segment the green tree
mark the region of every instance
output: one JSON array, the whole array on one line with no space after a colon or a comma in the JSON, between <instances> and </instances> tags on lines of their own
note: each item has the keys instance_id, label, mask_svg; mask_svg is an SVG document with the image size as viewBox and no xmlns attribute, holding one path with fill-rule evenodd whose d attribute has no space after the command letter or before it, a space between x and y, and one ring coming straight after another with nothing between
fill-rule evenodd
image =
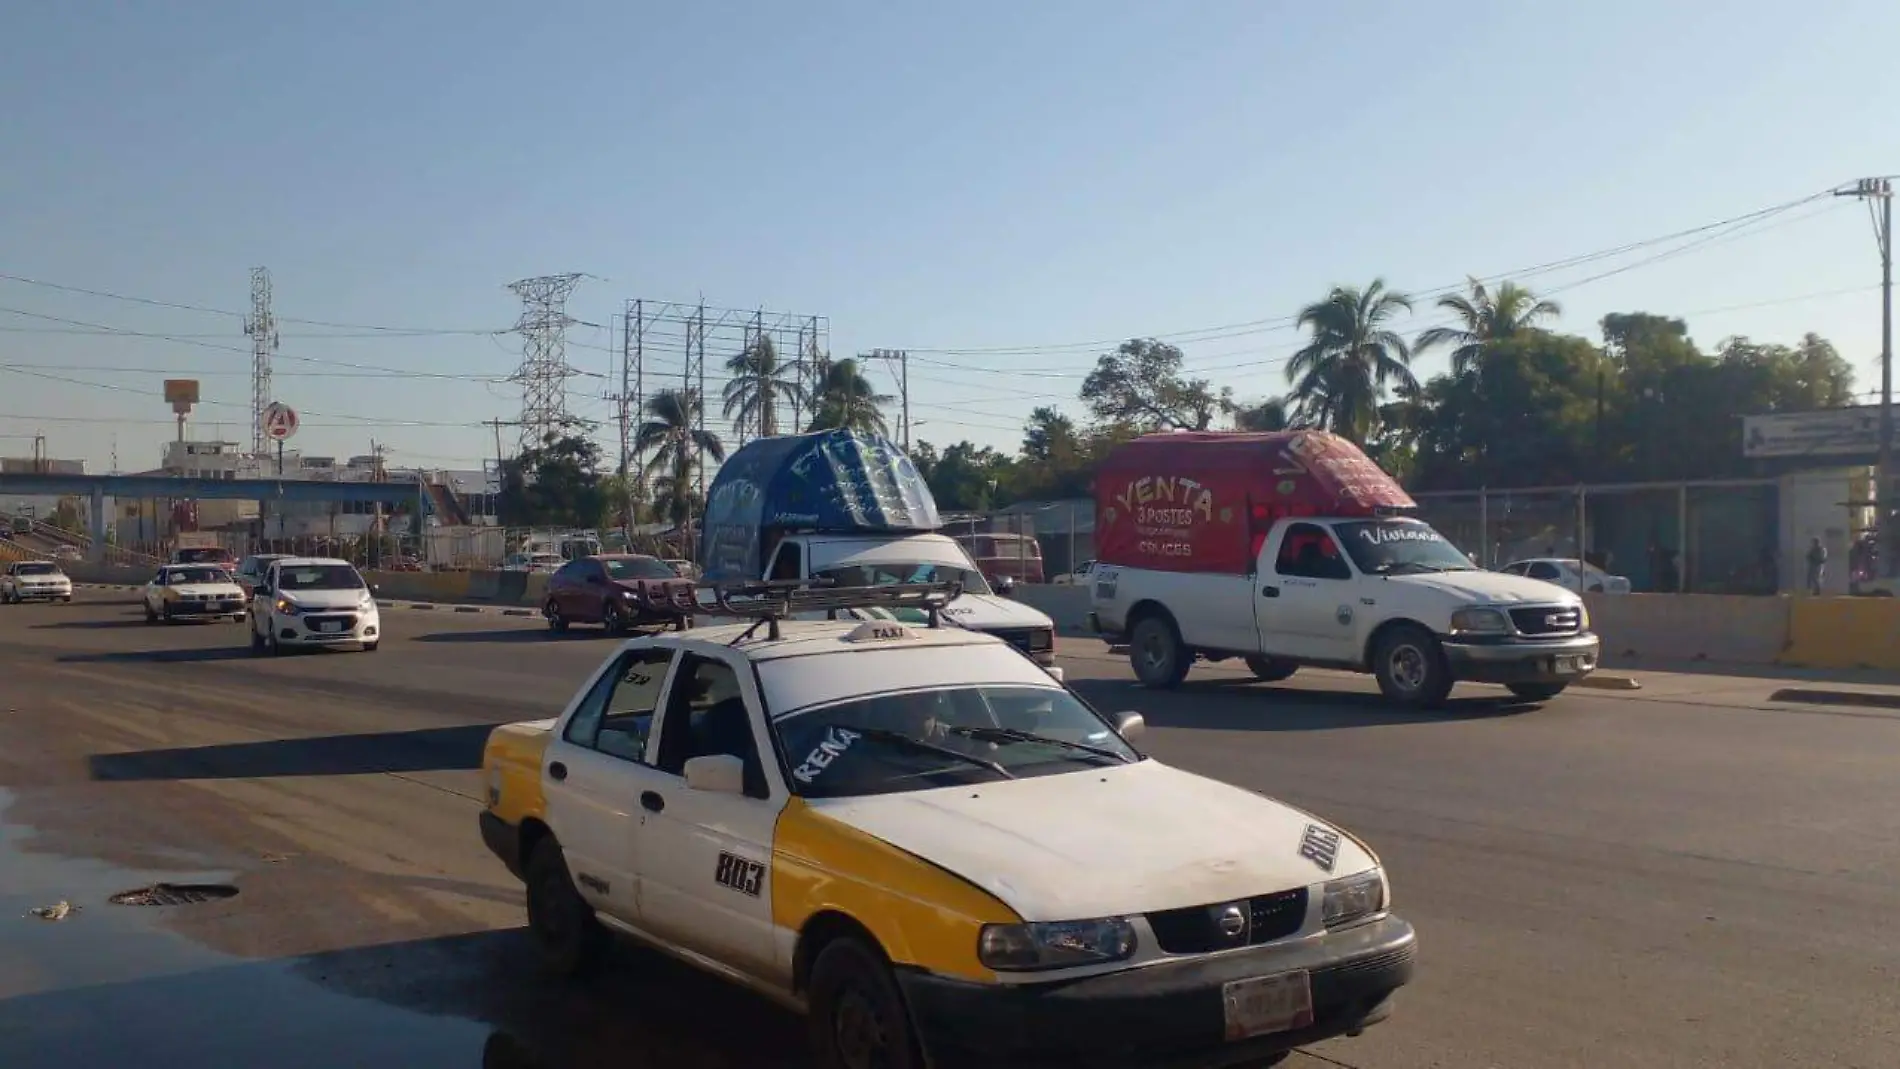
<instances>
[{"instance_id":1,"label":"green tree","mask_svg":"<svg viewBox=\"0 0 1900 1069\"><path fill-rule=\"evenodd\" d=\"M813 418L807 430L814 431L841 428L867 433L887 434L889 429L881 408L894 399L889 395L878 393L875 387L865 376L857 360L846 358L824 363L824 371L813 405Z\"/></svg>"},{"instance_id":2,"label":"green tree","mask_svg":"<svg viewBox=\"0 0 1900 1069\"><path fill-rule=\"evenodd\" d=\"M1469 278L1469 294L1443 296L1435 303L1458 317L1458 325L1430 328L1420 333L1414 345L1415 356L1437 346L1452 346L1451 365L1454 376L1474 368L1487 345L1535 329L1540 321L1561 316L1561 306L1554 301L1539 299L1530 291L1511 281L1504 281L1494 293L1476 278Z\"/></svg>"},{"instance_id":3,"label":"green tree","mask_svg":"<svg viewBox=\"0 0 1900 1069\"><path fill-rule=\"evenodd\" d=\"M1020 454L1025 460L1036 463L1058 463L1071 462L1078 452L1079 444L1074 423L1053 406L1039 406L1032 411L1025 425Z\"/></svg>"},{"instance_id":4,"label":"green tree","mask_svg":"<svg viewBox=\"0 0 1900 1069\"><path fill-rule=\"evenodd\" d=\"M602 455L599 446L573 426L547 434L539 446L526 449L503 464L501 490L497 500L498 519L505 526L533 526L552 525L590 527L600 524L607 504L599 469Z\"/></svg>"},{"instance_id":5,"label":"green tree","mask_svg":"<svg viewBox=\"0 0 1900 1069\"><path fill-rule=\"evenodd\" d=\"M1387 290L1382 279L1375 279L1367 288L1337 287L1323 300L1307 306L1299 313L1298 324L1310 333L1309 343L1293 355L1286 370L1301 421L1332 431L1355 442L1365 443L1378 425L1381 404L1390 386L1413 387L1417 382L1409 367L1413 355L1405 340L1388 325L1396 315L1412 310L1409 297Z\"/></svg>"},{"instance_id":6,"label":"green tree","mask_svg":"<svg viewBox=\"0 0 1900 1069\"><path fill-rule=\"evenodd\" d=\"M688 526L698 504L694 477L706 457L718 462L725 458L725 446L717 434L702 428L702 404L696 389L667 389L653 396L645 404L646 421L638 427L634 436L636 448L651 455L643 472L654 484L654 506L659 515L682 527Z\"/></svg>"},{"instance_id":7,"label":"green tree","mask_svg":"<svg viewBox=\"0 0 1900 1069\"><path fill-rule=\"evenodd\" d=\"M1275 397L1250 405L1237 407L1234 413L1235 430L1253 432L1271 432L1291 429L1293 424L1288 404L1284 399Z\"/></svg>"},{"instance_id":8,"label":"green tree","mask_svg":"<svg viewBox=\"0 0 1900 1069\"><path fill-rule=\"evenodd\" d=\"M920 468L940 509L964 511L985 511L1001 504L1002 491L1014 467L1011 458L988 447L980 447L966 440L947 446L940 455L932 448L930 468L927 473Z\"/></svg>"},{"instance_id":9,"label":"green tree","mask_svg":"<svg viewBox=\"0 0 1900 1069\"><path fill-rule=\"evenodd\" d=\"M1182 374L1183 354L1179 348L1150 338L1128 340L1113 353L1101 355L1080 389L1080 398L1099 421L1132 424L1146 430L1178 428L1206 431L1216 417L1232 410L1231 390L1215 391L1207 379L1185 379Z\"/></svg>"},{"instance_id":10,"label":"green tree","mask_svg":"<svg viewBox=\"0 0 1900 1069\"><path fill-rule=\"evenodd\" d=\"M752 428L760 438L780 434L779 413L780 406L787 403L800 410L809 404L808 393L800 377L802 369L797 362L782 362L770 337L761 335L738 354L729 359L725 366L731 377L723 389L724 415L739 426Z\"/></svg>"}]
</instances>

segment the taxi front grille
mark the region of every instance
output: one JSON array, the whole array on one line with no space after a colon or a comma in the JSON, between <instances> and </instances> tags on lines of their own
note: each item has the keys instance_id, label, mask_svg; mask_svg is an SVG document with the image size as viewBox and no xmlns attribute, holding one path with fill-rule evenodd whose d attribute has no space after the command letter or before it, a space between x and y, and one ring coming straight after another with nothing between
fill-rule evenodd
<instances>
[{"instance_id":1,"label":"taxi front grille","mask_svg":"<svg viewBox=\"0 0 1900 1069\"><path fill-rule=\"evenodd\" d=\"M1147 918L1161 949L1169 954L1201 954L1270 942L1295 934L1304 926L1309 890L1302 888L1259 896L1233 903L1247 916L1242 932L1230 936L1221 930L1221 917L1230 904L1226 903L1149 913Z\"/></svg>"}]
</instances>

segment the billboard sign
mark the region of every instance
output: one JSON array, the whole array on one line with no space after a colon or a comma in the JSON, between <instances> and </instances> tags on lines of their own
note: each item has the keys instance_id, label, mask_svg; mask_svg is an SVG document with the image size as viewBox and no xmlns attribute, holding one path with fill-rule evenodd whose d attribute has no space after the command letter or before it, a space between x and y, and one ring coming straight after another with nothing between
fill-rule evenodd
<instances>
[{"instance_id":1,"label":"billboard sign","mask_svg":"<svg viewBox=\"0 0 1900 1069\"><path fill-rule=\"evenodd\" d=\"M1743 456L1750 458L1817 456L1871 456L1879 450L1879 406L1865 405L1818 411L1748 416L1743 417Z\"/></svg>"},{"instance_id":2,"label":"billboard sign","mask_svg":"<svg viewBox=\"0 0 1900 1069\"><path fill-rule=\"evenodd\" d=\"M273 402L264 410L264 429L267 436L274 441L282 442L294 436L299 426L299 417L293 408L280 402Z\"/></svg>"}]
</instances>

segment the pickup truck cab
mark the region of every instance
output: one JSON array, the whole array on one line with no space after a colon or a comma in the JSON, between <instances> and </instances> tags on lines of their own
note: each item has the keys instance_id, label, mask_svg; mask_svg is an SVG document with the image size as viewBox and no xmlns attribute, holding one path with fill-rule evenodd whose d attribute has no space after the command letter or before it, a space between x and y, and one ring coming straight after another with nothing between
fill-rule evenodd
<instances>
[{"instance_id":1,"label":"pickup truck cab","mask_svg":"<svg viewBox=\"0 0 1900 1069\"><path fill-rule=\"evenodd\" d=\"M1145 686L1167 688L1180 684L1197 657L1217 660L1240 656L1263 681L1283 680L1305 665L1372 672L1387 699L1427 708L1442 703L1456 681L1503 684L1524 700L1547 700L1596 669L1600 640L1590 632L1587 610L1578 595L1548 583L1479 569L1429 525L1416 519L1389 517L1279 519L1269 529L1249 574L1188 573L1098 564L1093 574L1091 625L1114 642L1127 642L1134 671Z\"/></svg>"},{"instance_id":2,"label":"pickup truck cab","mask_svg":"<svg viewBox=\"0 0 1900 1069\"><path fill-rule=\"evenodd\" d=\"M785 584L752 584L747 608L718 593L720 611L757 618L633 638L608 655L557 717L496 727L484 748L482 840L525 885L528 927L559 974L597 966L608 932L623 933L805 1014L817 1066L888 1069L1105 1064L1207 1069L1277 1064L1294 1046L1350 1034L1384 1020L1415 967L1416 934L1392 909L1384 868L1368 846L1333 823L1268 797L1165 765L1138 751L1139 714L1104 716L1004 641L940 622L953 585L810 589L803 605L833 612L859 600L919 611L927 622L797 620L793 601L761 609Z\"/></svg>"}]
</instances>

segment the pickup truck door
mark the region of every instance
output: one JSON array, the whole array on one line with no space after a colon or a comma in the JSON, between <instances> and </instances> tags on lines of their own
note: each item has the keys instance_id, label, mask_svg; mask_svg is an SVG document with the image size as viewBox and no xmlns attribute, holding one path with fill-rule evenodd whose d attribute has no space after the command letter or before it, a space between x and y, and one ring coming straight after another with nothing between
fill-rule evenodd
<instances>
[{"instance_id":1,"label":"pickup truck door","mask_svg":"<svg viewBox=\"0 0 1900 1069\"><path fill-rule=\"evenodd\" d=\"M1360 587L1352 567L1329 528L1317 523L1289 522L1264 546L1257 581L1256 618L1261 652L1302 659L1326 661L1358 661L1358 625Z\"/></svg>"},{"instance_id":2,"label":"pickup truck door","mask_svg":"<svg viewBox=\"0 0 1900 1069\"><path fill-rule=\"evenodd\" d=\"M670 648L629 649L611 660L558 726L558 733L545 750L542 777L550 824L562 847L576 890L599 910L637 926L641 903L635 859L644 845L638 798L658 774L651 768L649 736L674 653Z\"/></svg>"},{"instance_id":3,"label":"pickup truck door","mask_svg":"<svg viewBox=\"0 0 1900 1069\"><path fill-rule=\"evenodd\" d=\"M789 984L789 959L778 953L772 917L772 834L788 796L773 763L760 757L771 752L752 670L742 657L688 652L675 670L659 725L655 777L638 801L644 823L639 875L642 889L642 927L654 936L755 978ZM687 787L683 772L688 759L719 754L739 757L745 770L743 792L733 794Z\"/></svg>"}]
</instances>

